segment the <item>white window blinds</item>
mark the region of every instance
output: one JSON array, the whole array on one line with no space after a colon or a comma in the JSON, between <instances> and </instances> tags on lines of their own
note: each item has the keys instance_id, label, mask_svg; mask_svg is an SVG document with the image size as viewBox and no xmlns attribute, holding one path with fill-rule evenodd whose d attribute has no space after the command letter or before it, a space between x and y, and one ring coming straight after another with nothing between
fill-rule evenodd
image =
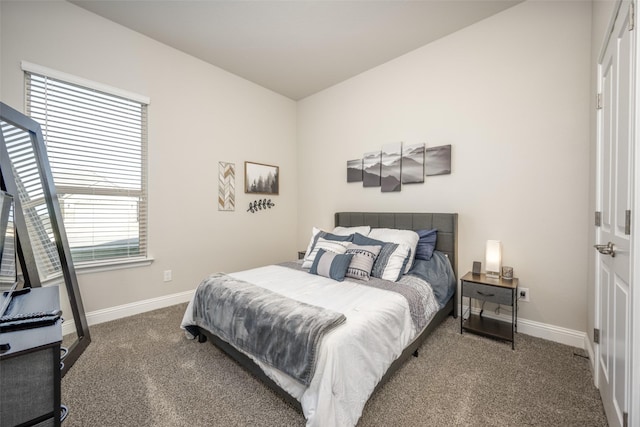
<instances>
[{"instance_id":1,"label":"white window blinds","mask_svg":"<svg viewBox=\"0 0 640 427\"><path fill-rule=\"evenodd\" d=\"M26 71L26 113L40 123L64 220L65 227L74 262L79 263L105 262L127 258L146 257L147 227L147 105L142 102L48 76Z\"/></svg>"}]
</instances>

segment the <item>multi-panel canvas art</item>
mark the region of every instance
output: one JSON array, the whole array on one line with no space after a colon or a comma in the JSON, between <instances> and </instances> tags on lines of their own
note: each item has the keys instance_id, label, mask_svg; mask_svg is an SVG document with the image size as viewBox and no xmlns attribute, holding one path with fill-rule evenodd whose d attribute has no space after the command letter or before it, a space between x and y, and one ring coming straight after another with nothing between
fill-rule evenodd
<instances>
[{"instance_id":1,"label":"multi-panel canvas art","mask_svg":"<svg viewBox=\"0 0 640 427\"><path fill-rule=\"evenodd\" d=\"M347 182L363 182L363 159L357 159L355 160L351 160L347 161Z\"/></svg>"},{"instance_id":2,"label":"multi-panel canvas art","mask_svg":"<svg viewBox=\"0 0 640 427\"><path fill-rule=\"evenodd\" d=\"M381 187L381 151L365 153L363 159L363 187Z\"/></svg>"},{"instance_id":3,"label":"multi-panel canvas art","mask_svg":"<svg viewBox=\"0 0 640 427\"><path fill-rule=\"evenodd\" d=\"M401 168L402 184L419 183L424 183L425 169L425 144L416 144L412 145L404 145L402 152L402 164Z\"/></svg>"},{"instance_id":4,"label":"multi-panel canvas art","mask_svg":"<svg viewBox=\"0 0 640 427\"><path fill-rule=\"evenodd\" d=\"M382 147L381 162L381 192L395 192L401 190L401 172L402 150L402 143L397 143L387 144Z\"/></svg>"},{"instance_id":5,"label":"multi-panel canvas art","mask_svg":"<svg viewBox=\"0 0 640 427\"><path fill-rule=\"evenodd\" d=\"M451 174L451 145L447 145L427 148L422 144L403 145L401 141L397 143L385 144L380 152L370 152L364 154L363 159L351 160L347 161L347 182L363 182L363 187L381 187L381 192L394 192L401 191L402 184L425 183L425 176Z\"/></svg>"},{"instance_id":6,"label":"multi-panel canvas art","mask_svg":"<svg viewBox=\"0 0 640 427\"><path fill-rule=\"evenodd\" d=\"M442 146L427 148L425 156L425 168L427 176L442 175L451 173L451 144Z\"/></svg>"}]
</instances>

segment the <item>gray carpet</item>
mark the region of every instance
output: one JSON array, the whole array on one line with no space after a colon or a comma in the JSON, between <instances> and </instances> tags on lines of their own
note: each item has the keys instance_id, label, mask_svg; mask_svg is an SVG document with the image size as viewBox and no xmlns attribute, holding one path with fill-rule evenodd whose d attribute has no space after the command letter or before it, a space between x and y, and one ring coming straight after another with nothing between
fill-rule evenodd
<instances>
[{"instance_id":1,"label":"gray carpet","mask_svg":"<svg viewBox=\"0 0 640 427\"><path fill-rule=\"evenodd\" d=\"M179 327L186 304L171 307L91 327L92 343L62 380L62 401L71 411L62 426L305 426L304 417L209 343L201 344L186 339ZM521 334L516 337L516 351L508 344L468 334L459 335L459 321L449 317L420 348L420 357L411 359L368 402L358 426L607 426L598 390L594 388L588 360L573 354L580 350Z\"/></svg>"}]
</instances>

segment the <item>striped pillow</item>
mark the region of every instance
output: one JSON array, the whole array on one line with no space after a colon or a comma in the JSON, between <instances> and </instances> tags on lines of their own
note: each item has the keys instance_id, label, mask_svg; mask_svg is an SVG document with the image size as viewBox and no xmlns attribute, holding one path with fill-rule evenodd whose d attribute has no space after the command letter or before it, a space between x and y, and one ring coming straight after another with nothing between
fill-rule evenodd
<instances>
[{"instance_id":1,"label":"striped pillow","mask_svg":"<svg viewBox=\"0 0 640 427\"><path fill-rule=\"evenodd\" d=\"M370 246L351 244L347 247L345 254L354 254L346 273L347 277L363 280L369 280L374 263L382 247L377 245Z\"/></svg>"},{"instance_id":2,"label":"striped pillow","mask_svg":"<svg viewBox=\"0 0 640 427\"><path fill-rule=\"evenodd\" d=\"M382 246L381 252L376 260L371 276L391 281L398 281L404 273L404 270L408 262L410 253L410 248L404 244L386 243Z\"/></svg>"},{"instance_id":3,"label":"striped pillow","mask_svg":"<svg viewBox=\"0 0 640 427\"><path fill-rule=\"evenodd\" d=\"M328 252L331 252L339 254L344 254L346 250L350 243L349 241L345 241L329 240L319 236L310 254L305 258L301 268L310 268L312 265L317 255L319 250L322 249Z\"/></svg>"},{"instance_id":4,"label":"striped pillow","mask_svg":"<svg viewBox=\"0 0 640 427\"><path fill-rule=\"evenodd\" d=\"M310 269L310 273L330 278L337 281L343 281L348 268L353 257L353 254L339 254L326 251L323 249L319 249L316 257Z\"/></svg>"},{"instance_id":5,"label":"striped pillow","mask_svg":"<svg viewBox=\"0 0 640 427\"><path fill-rule=\"evenodd\" d=\"M392 281L398 281L402 276L409 260L410 253L410 249L407 245L380 241L357 233L354 235L354 243L362 245L377 245L382 247L376 259L370 276Z\"/></svg>"}]
</instances>

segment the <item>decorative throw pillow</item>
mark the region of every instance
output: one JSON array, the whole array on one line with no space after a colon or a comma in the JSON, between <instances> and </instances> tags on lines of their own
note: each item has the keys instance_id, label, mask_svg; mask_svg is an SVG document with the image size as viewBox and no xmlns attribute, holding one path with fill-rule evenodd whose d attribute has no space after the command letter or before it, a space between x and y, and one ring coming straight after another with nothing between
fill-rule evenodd
<instances>
[{"instance_id":1,"label":"decorative throw pillow","mask_svg":"<svg viewBox=\"0 0 640 427\"><path fill-rule=\"evenodd\" d=\"M353 257L347 271L346 276L349 277L362 280L369 280L374 263L381 249L381 246L375 245L367 246L369 245L362 245L350 244L347 248L345 254L353 254Z\"/></svg>"},{"instance_id":2,"label":"decorative throw pillow","mask_svg":"<svg viewBox=\"0 0 640 427\"><path fill-rule=\"evenodd\" d=\"M409 258L404 270L404 274L408 272L412 265L414 260L416 247L419 240L419 236L415 231L386 228L374 228L369 233L368 237L386 242L396 243L401 246L404 245L408 247L410 252Z\"/></svg>"},{"instance_id":3,"label":"decorative throw pillow","mask_svg":"<svg viewBox=\"0 0 640 427\"><path fill-rule=\"evenodd\" d=\"M405 268L409 260L410 251L408 246L395 243L385 242L357 234L355 234L353 243L360 245L373 245L380 246L381 249L374 263L370 276L392 281L396 281L400 279L404 273Z\"/></svg>"},{"instance_id":4,"label":"decorative throw pillow","mask_svg":"<svg viewBox=\"0 0 640 427\"><path fill-rule=\"evenodd\" d=\"M391 281L398 281L403 275L410 258L410 249L405 244L400 245L396 243L385 243L380 252L371 274L373 277L377 277Z\"/></svg>"},{"instance_id":5,"label":"decorative throw pillow","mask_svg":"<svg viewBox=\"0 0 640 427\"><path fill-rule=\"evenodd\" d=\"M326 251L323 249L319 249L310 269L310 273L330 278L337 281L343 281L348 268L354 255L352 254L339 254Z\"/></svg>"},{"instance_id":6,"label":"decorative throw pillow","mask_svg":"<svg viewBox=\"0 0 640 427\"><path fill-rule=\"evenodd\" d=\"M433 229L431 230L418 230L417 233L420 237L416 248L415 257L416 261L419 259L429 261L431 258L435 249L436 244L437 240L437 229Z\"/></svg>"},{"instance_id":7,"label":"decorative throw pillow","mask_svg":"<svg viewBox=\"0 0 640 427\"><path fill-rule=\"evenodd\" d=\"M352 235L356 233L359 233L365 236L367 236L372 228L369 226L362 226L346 227L338 226L333 229L332 233L336 235Z\"/></svg>"},{"instance_id":8,"label":"decorative throw pillow","mask_svg":"<svg viewBox=\"0 0 640 427\"><path fill-rule=\"evenodd\" d=\"M314 245L309 255L303 260L302 268L310 268L312 265L316 257L319 250L323 249L328 252L343 254L346 252L346 248L351 243L348 241L335 240L323 237L318 236L317 240Z\"/></svg>"}]
</instances>

